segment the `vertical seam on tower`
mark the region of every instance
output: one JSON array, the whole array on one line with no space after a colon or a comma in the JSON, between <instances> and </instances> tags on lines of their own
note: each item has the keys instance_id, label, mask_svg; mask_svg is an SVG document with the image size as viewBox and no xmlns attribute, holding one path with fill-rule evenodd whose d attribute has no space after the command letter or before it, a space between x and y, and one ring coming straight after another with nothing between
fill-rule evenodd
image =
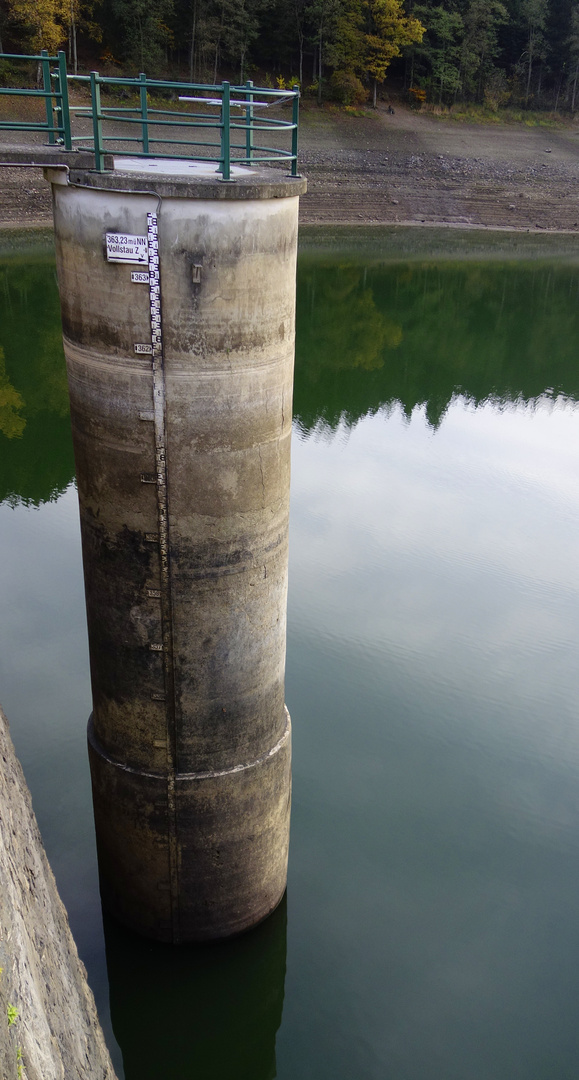
<instances>
[{"instance_id":1,"label":"vertical seam on tower","mask_svg":"<svg viewBox=\"0 0 579 1080\"><path fill-rule=\"evenodd\" d=\"M161 615L167 730L167 788L169 860L172 937L174 942L180 941L179 896L179 881L175 785L176 765L176 715L169 534L166 409L166 396L161 306L161 293L158 220L156 214L147 213L147 222L151 337L157 503L158 515L161 594Z\"/></svg>"}]
</instances>

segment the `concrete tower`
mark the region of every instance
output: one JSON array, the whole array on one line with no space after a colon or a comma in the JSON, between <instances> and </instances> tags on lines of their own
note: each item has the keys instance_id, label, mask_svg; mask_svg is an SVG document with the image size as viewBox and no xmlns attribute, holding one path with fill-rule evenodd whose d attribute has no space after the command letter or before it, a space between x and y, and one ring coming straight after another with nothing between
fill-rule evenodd
<instances>
[{"instance_id":1,"label":"concrete tower","mask_svg":"<svg viewBox=\"0 0 579 1080\"><path fill-rule=\"evenodd\" d=\"M290 810L290 720L284 701L287 553L298 202L306 183L273 170L238 168L231 183L222 183L209 165L140 161L113 172L46 170L53 187L57 261L79 492L93 695L89 742L102 895L106 909L135 930L161 940L184 941L223 937L253 926L276 907L285 890Z\"/></svg>"}]
</instances>

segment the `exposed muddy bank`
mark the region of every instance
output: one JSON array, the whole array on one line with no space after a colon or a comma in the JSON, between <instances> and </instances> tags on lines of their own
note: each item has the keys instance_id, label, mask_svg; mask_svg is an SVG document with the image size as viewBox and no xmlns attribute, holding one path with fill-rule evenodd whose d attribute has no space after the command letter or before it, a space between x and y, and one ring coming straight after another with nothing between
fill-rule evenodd
<instances>
[{"instance_id":1,"label":"exposed muddy bank","mask_svg":"<svg viewBox=\"0 0 579 1080\"><path fill-rule=\"evenodd\" d=\"M357 117L338 111L308 107L302 111L300 137L300 168L308 180L308 194L301 199L300 220L305 224L445 224L499 228L579 232L579 206L576 193L577 167L579 163L579 125L570 124L559 129L508 124L470 124L427 116L397 106L392 117L383 105L375 114ZM50 189L40 170L9 168L0 171L0 226L35 227L52 224Z\"/></svg>"}]
</instances>

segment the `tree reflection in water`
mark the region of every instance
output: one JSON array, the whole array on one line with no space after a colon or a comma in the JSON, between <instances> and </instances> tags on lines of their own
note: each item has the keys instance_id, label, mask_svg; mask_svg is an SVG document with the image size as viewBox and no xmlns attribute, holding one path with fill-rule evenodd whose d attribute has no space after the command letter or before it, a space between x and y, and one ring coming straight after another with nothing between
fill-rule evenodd
<instances>
[{"instance_id":1,"label":"tree reflection in water","mask_svg":"<svg viewBox=\"0 0 579 1080\"><path fill-rule=\"evenodd\" d=\"M460 396L475 406L489 401L498 406L536 402L545 395L579 399L579 378L575 345L579 330L579 272L564 265L434 262L379 266L341 265L308 255L301 260L298 281L298 320L294 414L304 433L321 424L333 429L342 421L351 426L365 415L399 406L409 418L415 409L424 408L430 426L437 428L453 398Z\"/></svg>"},{"instance_id":2,"label":"tree reflection in water","mask_svg":"<svg viewBox=\"0 0 579 1080\"><path fill-rule=\"evenodd\" d=\"M364 265L363 260L340 262L305 253L298 266L298 312L294 414L304 434L321 425L334 430L341 421L351 426L365 415L400 407L406 416L423 407L430 426L437 428L453 398L460 396L475 406L489 401L502 408L514 403L533 404L546 396L579 400L579 378L574 345L579 333L579 271L564 264L532 263L406 262L395 265ZM57 498L73 480L74 472L57 289L52 256L0 262L0 471L0 501L36 505Z\"/></svg>"}]
</instances>

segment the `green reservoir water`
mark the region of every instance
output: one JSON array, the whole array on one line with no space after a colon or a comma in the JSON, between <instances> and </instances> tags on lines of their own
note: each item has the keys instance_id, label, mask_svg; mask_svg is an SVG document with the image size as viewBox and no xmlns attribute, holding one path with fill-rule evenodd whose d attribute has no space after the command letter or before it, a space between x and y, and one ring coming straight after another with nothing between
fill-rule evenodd
<instances>
[{"instance_id":1,"label":"green reservoir water","mask_svg":"<svg viewBox=\"0 0 579 1080\"><path fill-rule=\"evenodd\" d=\"M579 1065L579 259L509 240L465 260L454 236L432 249L432 233L392 255L391 234L375 232L367 243L348 235L320 244L306 234L299 265L287 678L287 700L294 723L294 796L288 899L261 928L227 944L175 949L140 940L101 918L85 742L90 695L79 535L54 266L50 251L16 249L0 258L0 695L31 790L42 833L89 977L119 1075L129 1080L454 1080L577 1080Z\"/></svg>"}]
</instances>

